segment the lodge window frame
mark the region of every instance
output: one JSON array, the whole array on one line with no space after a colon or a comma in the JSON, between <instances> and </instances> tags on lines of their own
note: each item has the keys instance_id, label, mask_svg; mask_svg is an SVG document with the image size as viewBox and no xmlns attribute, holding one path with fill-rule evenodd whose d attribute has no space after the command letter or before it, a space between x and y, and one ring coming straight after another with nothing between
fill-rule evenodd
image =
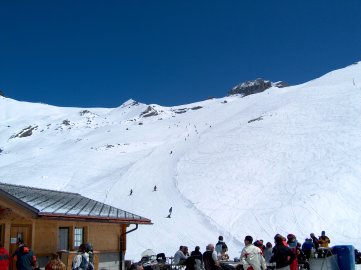
<instances>
[{"instance_id":1,"label":"lodge window frame","mask_svg":"<svg viewBox=\"0 0 361 270\"><path fill-rule=\"evenodd\" d=\"M63 229L67 229L68 233L67 245L67 249L65 250L71 251L78 250L79 246L83 243L86 243L87 239L88 231L88 227L86 226L77 226L72 225L68 226L58 226L58 245L57 247L59 250L60 246L60 240L61 242L60 235L60 230ZM81 233L79 234L78 228L79 229L81 229Z\"/></svg>"},{"instance_id":2,"label":"lodge window frame","mask_svg":"<svg viewBox=\"0 0 361 270\"><path fill-rule=\"evenodd\" d=\"M85 242L85 227L81 226L75 226L73 230L73 245L74 249L79 247L81 244ZM79 234L79 230L81 230L81 231ZM77 231L78 229L78 233Z\"/></svg>"}]
</instances>

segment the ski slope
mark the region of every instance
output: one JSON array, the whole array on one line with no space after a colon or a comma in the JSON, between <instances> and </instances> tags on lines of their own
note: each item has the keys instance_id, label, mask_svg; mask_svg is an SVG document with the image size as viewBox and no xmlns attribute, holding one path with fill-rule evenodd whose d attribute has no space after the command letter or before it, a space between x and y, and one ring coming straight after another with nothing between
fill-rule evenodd
<instances>
[{"instance_id":1,"label":"ski slope","mask_svg":"<svg viewBox=\"0 0 361 270\"><path fill-rule=\"evenodd\" d=\"M272 242L275 233L296 235L301 243L313 231L317 236L324 229L334 244L352 244L357 248L361 248L361 117L361 62L333 72L301 85L283 88L273 87L261 93L244 97L232 96L173 107L165 107L154 104L149 105L130 100L115 108L64 108L18 101L0 96L0 181L10 183L75 192L151 219L154 226L140 226L138 230L129 234L126 259L139 260L141 252L148 248L172 256L180 245L187 245L191 251L198 244L203 252L207 243L216 243L218 235L223 235L228 246L231 258L239 256L245 235L250 234L253 238ZM169 207L173 207L172 218L166 218ZM21 136L30 129L31 136ZM130 188L134 193L129 196Z\"/></svg>"}]
</instances>

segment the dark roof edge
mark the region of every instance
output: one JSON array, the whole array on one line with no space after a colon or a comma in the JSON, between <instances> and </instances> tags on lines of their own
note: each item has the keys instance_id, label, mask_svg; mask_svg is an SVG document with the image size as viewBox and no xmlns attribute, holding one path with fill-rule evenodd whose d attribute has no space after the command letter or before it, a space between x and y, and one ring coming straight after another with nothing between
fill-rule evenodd
<instances>
[{"instance_id":1,"label":"dark roof edge","mask_svg":"<svg viewBox=\"0 0 361 270\"><path fill-rule=\"evenodd\" d=\"M38 216L46 218L55 219L70 219L83 221L83 220L87 221L91 221L100 222L98 221L105 222L115 223L130 224L147 224L151 225L153 224L150 219L141 218L143 219L112 218L106 217L92 216L88 216L68 215L57 214L47 213L38 213Z\"/></svg>"},{"instance_id":2,"label":"dark roof edge","mask_svg":"<svg viewBox=\"0 0 361 270\"><path fill-rule=\"evenodd\" d=\"M28 210L29 210L34 213L37 214L39 213L39 210L22 201L10 194L1 189L0 190L0 195L2 195L13 201L17 204L21 206L22 206Z\"/></svg>"},{"instance_id":3,"label":"dark roof edge","mask_svg":"<svg viewBox=\"0 0 361 270\"><path fill-rule=\"evenodd\" d=\"M2 182L0 182L0 184L9 185L9 186L13 186L21 188L26 188L39 190L46 191L61 193L63 193L75 195L81 195L78 193L76 193L64 191L55 190L35 187L22 185L11 184Z\"/></svg>"}]
</instances>

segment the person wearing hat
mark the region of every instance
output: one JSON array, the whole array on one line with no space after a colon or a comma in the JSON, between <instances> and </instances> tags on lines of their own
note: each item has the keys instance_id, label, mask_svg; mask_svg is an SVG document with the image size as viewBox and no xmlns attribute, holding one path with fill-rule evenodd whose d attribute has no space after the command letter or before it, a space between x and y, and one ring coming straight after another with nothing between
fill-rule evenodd
<instances>
[{"instance_id":1,"label":"person wearing hat","mask_svg":"<svg viewBox=\"0 0 361 270\"><path fill-rule=\"evenodd\" d=\"M318 241L321 247L326 248L330 247L329 246L330 240L325 234L325 231L322 231Z\"/></svg>"},{"instance_id":2,"label":"person wearing hat","mask_svg":"<svg viewBox=\"0 0 361 270\"><path fill-rule=\"evenodd\" d=\"M253 240L252 236L247 235L244 240L245 247L243 249L241 253L240 260L244 270L265 270L267 269L265 260L263 256L262 251L261 249L253 245Z\"/></svg>"},{"instance_id":3,"label":"person wearing hat","mask_svg":"<svg viewBox=\"0 0 361 270\"><path fill-rule=\"evenodd\" d=\"M290 270L290 265L293 261L295 259L295 255L291 250L290 248L284 245L284 238L282 235L278 234L274 237L275 242L275 246L273 249L273 255L271 258L270 263L276 263L276 269L281 270Z\"/></svg>"}]
</instances>

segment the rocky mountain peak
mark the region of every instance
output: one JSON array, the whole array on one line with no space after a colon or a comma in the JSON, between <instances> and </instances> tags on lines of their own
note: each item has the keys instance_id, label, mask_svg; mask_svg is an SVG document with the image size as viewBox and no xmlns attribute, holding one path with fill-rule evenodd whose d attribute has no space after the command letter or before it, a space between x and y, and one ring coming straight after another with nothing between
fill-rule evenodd
<instances>
[{"instance_id":1,"label":"rocky mountain peak","mask_svg":"<svg viewBox=\"0 0 361 270\"><path fill-rule=\"evenodd\" d=\"M281 81L274 83L268 80L265 80L261 78L257 78L256 80L243 82L233 87L228 93L228 95L240 94L244 96L245 96L262 92L269 88L273 87L272 86L280 88L288 86L290 86L286 83Z\"/></svg>"}]
</instances>

